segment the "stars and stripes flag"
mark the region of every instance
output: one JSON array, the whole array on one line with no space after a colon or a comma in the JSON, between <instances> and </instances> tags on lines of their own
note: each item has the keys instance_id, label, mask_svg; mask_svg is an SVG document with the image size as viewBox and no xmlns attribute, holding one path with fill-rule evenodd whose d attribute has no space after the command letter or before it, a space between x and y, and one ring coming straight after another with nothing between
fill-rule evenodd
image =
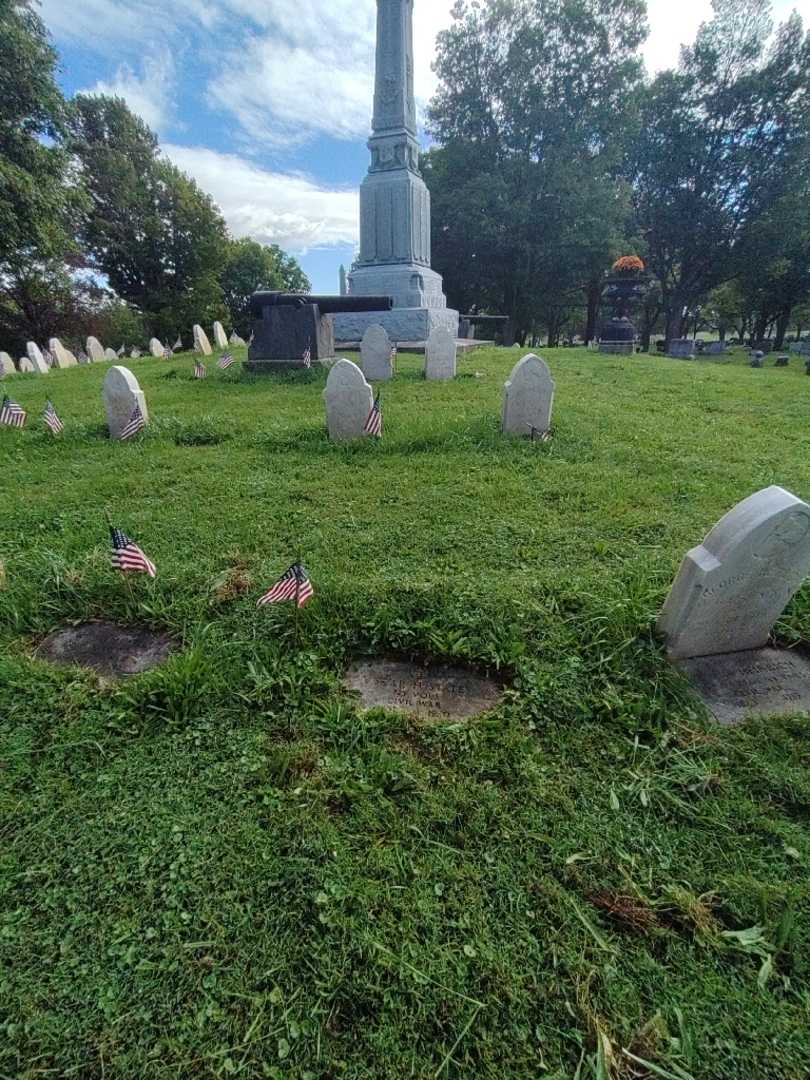
<instances>
[{"instance_id":1,"label":"stars and stripes flag","mask_svg":"<svg viewBox=\"0 0 810 1080\"><path fill-rule=\"evenodd\" d=\"M179 336L173 347L173 349L175 352L183 350L183 345L182 340Z\"/></svg>"},{"instance_id":2,"label":"stars and stripes flag","mask_svg":"<svg viewBox=\"0 0 810 1080\"><path fill-rule=\"evenodd\" d=\"M121 529L110 526L110 530L112 545L112 567L124 573L146 573L150 578L155 578L157 573L155 565L144 553L141 548L130 539Z\"/></svg>"},{"instance_id":3,"label":"stars and stripes flag","mask_svg":"<svg viewBox=\"0 0 810 1080\"><path fill-rule=\"evenodd\" d=\"M304 350L302 359L306 368L311 368L312 360L312 356L311 341L308 342Z\"/></svg>"},{"instance_id":4,"label":"stars and stripes flag","mask_svg":"<svg viewBox=\"0 0 810 1080\"><path fill-rule=\"evenodd\" d=\"M138 403L136 403L135 409L130 420L121 433L119 437L120 441L124 441L133 437L145 428L146 424L145 419Z\"/></svg>"},{"instance_id":5,"label":"stars and stripes flag","mask_svg":"<svg viewBox=\"0 0 810 1080\"><path fill-rule=\"evenodd\" d=\"M258 602L257 607L289 601L294 601L300 609L314 596L314 590L306 569L299 563L294 563Z\"/></svg>"},{"instance_id":6,"label":"stars and stripes flag","mask_svg":"<svg viewBox=\"0 0 810 1080\"><path fill-rule=\"evenodd\" d=\"M194 374L194 379L205 379L207 376L207 369L200 358L195 359Z\"/></svg>"},{"instance_id":7,"label":"stars and stripes flag","mask_svg":"<svg viewBox=\"0 0 810 1080\"><path fill-rule=\"evenodd\" d=\"M27 414L20 405L13 401L6 395L0 407L0 426L6 426L22 428L26 425Z\"/></svg>"},{"instance_id":8,"label":"stars and stripes flag","mask_svg":"<svg viewBox=\"0 0 810 1080\"><path fill-rule=\"evenodd\" d=\"M235 362L233 357L229 351L221 356L218 362L218 367L224 371L230 368Z\"/></svg>"},{"instance_id":9,"label":"stars and stripes flag","mask_svg":"<svg viewBox=\"0 0 810 1080\"><path fill-rule=\"evenodd\" d=\"M43 420L47 428L55 435L59 434L64 431L64 425L57 414L52 402L48 401L43 414Z\"/></svg>"},{"instance_id":10,"label":"stars and stripes flag","mask_svg":"<svg viewBox=\"0 0 810 1080\"><path fill-rule=\"evenodd\" d=\"M381 438L383 430L383 420L379 393L370 412L364 428L364 434L377 438Z\"/></svg>"}]
</instances>

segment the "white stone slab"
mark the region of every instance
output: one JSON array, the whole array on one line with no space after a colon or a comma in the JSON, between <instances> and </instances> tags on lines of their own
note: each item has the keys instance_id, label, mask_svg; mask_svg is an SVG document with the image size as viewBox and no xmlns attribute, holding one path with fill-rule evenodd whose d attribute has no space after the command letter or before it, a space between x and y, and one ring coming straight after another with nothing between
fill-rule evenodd
<instances>
[{"instance_id":1,"label":"white stone slab","mask_svg":"<svg viewBox=\"0 0 810 1080\"><path fill-rule=\"evenodd\" d=\"M235 331L231 334L229 342L231 346L240 347L247 347L247 344Z\"/></svg>"},{"instance_id":2,"label":"white stone slab","mask_svg":"<svg viewBox=\"0 0 810 1080\"><path fill-rule=\"evenodd\" d=\"M213 351L209 339L200 325L195 324L193 328L194 351L206 355L212 355Z\"/></svg>"},{"instance_id":3,"label":"white stone slab","mask_svg":"<svg viewBox=\"0 0 810 1080\"><path fill-rule=\"evenodd\" d=\"M20 358L18 366L20 373L36 373L36 369L31 359L28 356ZM47 367L45 367L43 372L39 373L47 373Z\"/></svg>"},{"instance_id":4,"label":"white stone slab","mask_svg":"<svg viewBox=\"0 0 810 1080\"><path fill-rule=\"evenodd\" d=\"M145 397L133 373L125 367L116 365L110 368L105 378L103 390L103 396L109 431L111 439L118 440L122 432L132 418L136 405L139 405L145 422L149 420Z\"/></svg>"},{"instance_id":5,"label":"white stone slab","mask_svg":"<svg viewBox=\"0 0 810 1080\"><path fill-rule=\"evenodd\" d=\"M666 641L670 657L678 659L758 649L767 643L774 625L810 571L810 506L779 486L771 486L742 501L717 524L700 546L687 553L657 624Z\"/></svg>"},{"instance_id":6,"label":"white stone slab","mask_svg":"<svg viewBox=\"0 0 810 1080\"><path fill-rule=\"evenodd\" d=\"M92 362L102 362L105 358L105 351L99 340L95 337L89 336L86 342L86 351Z\"/></svg>"},{"instance_id":7,"label":"white stone slab","mask_svg":"<svg viewBox=\"0 0 810 1080\"><path fill-rule=\"evenodd\" d=\"M72 352L65 347L58 338L52 338L49 342L49 350L54 359L54 367L61 370L77 366L78 361Z\"/></svg>"},{"instance_id":8,"label":"white stone slab","mask_svg":"<svg viewBox=\"0 0 810 1080\"><path fill-rule=\"evenodd\" d=\"M152 357L157 358L162 358L164 355L164 346L158 339L152 338L149 343L149 350Z\"/></svg>"},{"instance_id":9,"label":"white stone slab","mask_svg":"<svg viewBox=\"0 0 810 1080\"><path fill-rule=\"evenodd\" d=\"M425 377L429 380L436 380L447 381L456 377L456 366L457 348L455 335L443 327L436 327L431 332L426 344L425 363Z\"/></svg>"},{"instance_id":10,"label":"white stone slab","mask_svg":"<svg viewBox=\"0 0 810 1080\"><path fill-rule=\"evenodd\" d=\"M329 435L333 442L361 438L373 404L373 391L359 367L354 362L341 358L330 370L324 394Z\"/></svg>"},{"instance_id":11,"label":"white stone slab","mask_svg":"<svg viewBox=\"0 0 810 1080\"><path fill-rule=\"evenodd\" d=\"M227 349L229 343L228 338L222 325L220 322L215 322L213 326L213 333L215 344L218 349Z\"/></svg>"},{"instance_id":12,"label":"white stone slab","mask_svg":"<svg viewBox=\"0 0 810 1080\"><path fill-rule=\"evenodd\" d=\"M531 437L533 433L544 434L550 430L555 388L555 383L545 362L535 354L529 354L517 363L504 387L502 429L503 433Z\"/></svg>"},{"instance_id":13,"label":"white stone slab","mask_svg":"<svg viewBox=\"0 0 810 1080\"><path fill-rule=\"evenodd\" d=\"M385 329L379 323L371 326L365 331L361 345L361 365L365 378L370 382L390 380L393 376L392 344Z\"/></svg>"},{"instance_id":14,"label":"white stone slab","mask_svg":"<svg viewBox=\"0 0 810 1080\"><path fill-rule=\"evenodd\" d=\"M37 344L33 342L28 342L26 348L26 353L34 371L40 374L48 374L49 368L43 355Z\"/></svg>"},{"instance_id":15,"label":"white stone slab","mask_svg":"<svg viewBox=\"0 0 810 1080\"><path fill-rule=\"evenodd\" d=\"M114 349L108 347L104 351L103 359L106 361L110 361L114 362L118 359L118 355Z\"/></svg>"},{"instance_id":16,"label":"white stone slab","mask_svg":"<svg viewBox=\"0 0 810 1080\"><path fill-rule=\"evenodd\" d=\"M0 351L0 377L6 376L16 373L16 369L11 357L8 353Z\"/></svg>"}]
</instances>

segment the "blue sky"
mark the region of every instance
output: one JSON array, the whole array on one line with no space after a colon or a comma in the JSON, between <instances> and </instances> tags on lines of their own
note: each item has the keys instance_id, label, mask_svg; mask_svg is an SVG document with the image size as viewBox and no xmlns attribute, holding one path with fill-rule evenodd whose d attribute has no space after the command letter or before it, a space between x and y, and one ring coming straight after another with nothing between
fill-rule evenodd
<instances>
[{"instance_id":1,"label":"blue sky","mask_svg":"<svg viewBox=\"0 0 810 1080\"><path fill-rule=\"evenodd\" d=\"M375 0L40 0L41 11L61 55L61 82L66 92L99 91L118 94L158 132L165 153L217 200L233 234L279 244L299 259L318 292L337 292L339 264L351 265L358 237L358 188L369 162L366 146L372 106ZM711 14L710 0L649 0L651 36L644 54L650 71L676 64L680 45L691 40L700 22ZM431 69L437 32L450 23L453 0L415 0L416 92L424 106L436 86ZM775 16L782 19L795 7L810 23L810 0L775 0Z\"/></svg>"}]
</instances>

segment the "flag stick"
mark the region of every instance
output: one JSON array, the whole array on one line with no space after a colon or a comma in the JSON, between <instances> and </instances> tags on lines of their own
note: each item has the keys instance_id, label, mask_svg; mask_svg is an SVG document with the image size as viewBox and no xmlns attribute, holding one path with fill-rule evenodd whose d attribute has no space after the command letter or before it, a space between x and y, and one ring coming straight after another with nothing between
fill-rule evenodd
<instances>
[{"instance_id":1,"label":"flag stick","mask_svg":"<svg viewBox=\"0 0 810 1080\"><path fill-rule=\"evenodd\" d=\"M301 584L300 577L300 569L302 566L302 555L299 549L296 568L296 583L295 606L295 637L296 647L300 648L300 604L299 606Z\"/></svg>"}]
</instances>

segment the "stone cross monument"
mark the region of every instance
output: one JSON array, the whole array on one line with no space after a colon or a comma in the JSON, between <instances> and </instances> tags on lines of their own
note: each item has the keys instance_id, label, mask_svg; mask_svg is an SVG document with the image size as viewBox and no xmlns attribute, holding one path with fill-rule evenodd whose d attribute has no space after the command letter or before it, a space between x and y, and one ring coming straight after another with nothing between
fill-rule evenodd
<instances>
[{"instance_id":1,"label":"stone cross monument","mask_svg":"<svg viewBox=\"0 0 810 1080\"><path fill-rule=\"evenodd\" d=\"M360 191L360 255L349 276L349 291L352 296L391 295L395 310L377 315L336 315L334 332L338 341L359 341L368 325L380 323L394 341L425 341L438 326L458 335L458 313L448 309L440 275L431 269L430 195L420 173L414 90L413 34L413 0L377 0L377 38L373 133L368 144L372 163Z\"/></svg>"}]
</instances>

